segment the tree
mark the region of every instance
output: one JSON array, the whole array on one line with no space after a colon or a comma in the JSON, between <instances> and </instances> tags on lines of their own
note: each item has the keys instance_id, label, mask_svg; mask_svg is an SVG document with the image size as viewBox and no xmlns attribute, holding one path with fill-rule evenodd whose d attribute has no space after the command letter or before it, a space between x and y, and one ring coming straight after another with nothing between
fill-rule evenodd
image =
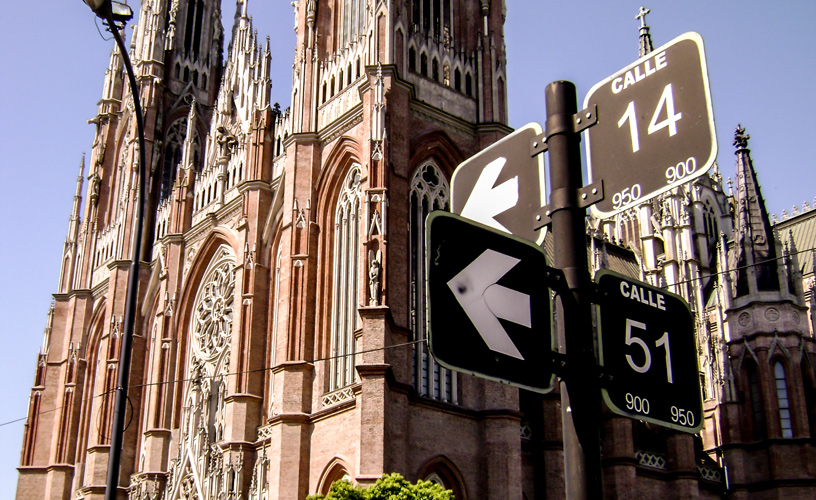
<instances>
[{"instance_id":1,"label":"tree","mask_svg":"<svg viewBox=\"0 0 816 500\"><path fill-rule=\"evenodd\" d=\"M455 500L452 492L435 483L428 481L420 480L415 484L410 483L397 473L383 475L372 485L366 488L355 486L346 480L334 481L327 496L319 495L310 496L305 500Z\"/></svg>"}]
</instances>

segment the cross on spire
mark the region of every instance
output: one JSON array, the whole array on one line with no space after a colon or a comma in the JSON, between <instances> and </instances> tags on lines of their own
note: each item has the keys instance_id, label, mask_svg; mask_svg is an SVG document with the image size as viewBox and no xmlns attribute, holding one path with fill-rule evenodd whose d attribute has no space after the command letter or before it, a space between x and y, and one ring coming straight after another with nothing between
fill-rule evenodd
<instances>
[{"instance_id":1,"label":"cross on spire","mask_svg":"<svg viewBox=\"0 0 816 500\"><path fill-rule=\"evenodd\" d=\"M650 13L650 9L641 6L638 14L635 19L640 19L641 23L640 27L642 28L647 27L646 22L646 15Z\"/></svg>"}]
</instances>

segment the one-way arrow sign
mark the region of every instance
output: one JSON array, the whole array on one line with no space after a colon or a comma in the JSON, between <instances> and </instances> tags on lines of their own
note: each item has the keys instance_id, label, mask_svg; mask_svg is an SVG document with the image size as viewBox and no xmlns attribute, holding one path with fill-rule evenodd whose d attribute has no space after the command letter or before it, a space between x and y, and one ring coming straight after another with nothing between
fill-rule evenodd
<instances>
[{"instance_id":1,"label":"one-way arrow sign","mask_svg":"<svg viewBox=\"0 0 816 500\"><path fill-rule=\"evenodd\" d=\"M498 252L488 249L447 283L449 287L490 350L523 360L524 359L500 323L499 318L530 328L531 324L530 297L524 294L497 284L497 281L518 264L520 260Z\"/></svg>"},{"instance_id":2,"label":"one-way arrow sign","mask_svg":"<svg viewBox=\"0 0 816 500\"><path fill-rule=\"evenodd\" d=\"M531 156L531 144L544 132L538 123L529 123L469 158L455 169L451 182L451 210L469 219L540 244L544 241L546 229L535 230L529 216L547 205L544 166L544 155Z\"/></svg>"},{"instance_id":3,"label":"one-way arrow sign","mask_svg":"<svg viewBox=\"0 0 816 500\"><path fill-rule=\"evenodd\" d=\"M445 367L541 392L550 391L555 380L551 368L553 344L551 332L551 309L549 285L556 281L557 271L546 266L545 256L541 248L525 240L447 212L433 212L426 221L427 245L426 250L429 348L435 359Z\"/></svg>"}]
</instances>

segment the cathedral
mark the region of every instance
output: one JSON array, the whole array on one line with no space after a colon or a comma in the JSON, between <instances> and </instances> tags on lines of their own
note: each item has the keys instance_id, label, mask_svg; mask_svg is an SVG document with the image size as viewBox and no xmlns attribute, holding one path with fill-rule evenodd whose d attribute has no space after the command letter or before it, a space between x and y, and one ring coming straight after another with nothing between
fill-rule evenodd
<instances>
[{"instance_id":1,"label":"cathedral","mask_svg":"<svg viewBox=\"0 0 816 500\"><path fill-rule=\"evenodd\" d=\"M251 22L249 0L237 0L231 34L223 30L220 0L143 0L129 46L144 111L147 178L136 175L139 155L133 97L118 49L112 52L103 83L92 154L81 162L56 291L34 377L20 460L17 499L100 499L105 492L132 241L142 231L141 270L118 498L136 500L298 500L326 492L337 479L367 486L389 471L436 482L453 491L456 500L565 498L560 396L530 392L444 369L426 350L425 218L431 211L450 209L450 178L458 164L508 134L504 24L505 0L294 0L296 42L289 107L270 103L270 39L260 39ZM601 408L603 485L607 498L816 498L816 345L814 341L814 259L816 209L773 223L764 205L744 128L735 132L735 183L723 181L721 168L607 220L588 219L587 240L591 269L612 269L683 296L694 313L705 421L700 435L684 434L616 415ZM135 218L139 182L147 188L145 219ZM648 27L642 26L641 54L652 50Z\"/></svg>"}]
</instances>

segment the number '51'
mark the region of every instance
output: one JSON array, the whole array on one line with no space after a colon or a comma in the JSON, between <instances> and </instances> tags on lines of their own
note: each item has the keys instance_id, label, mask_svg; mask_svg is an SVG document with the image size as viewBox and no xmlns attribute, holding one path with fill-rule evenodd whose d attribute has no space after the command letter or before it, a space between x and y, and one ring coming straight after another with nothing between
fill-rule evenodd
<instances>
[{"instance_id":1,"label":"number '51'","mask_svg":"<svg viewBox=\"0 0 816 500\"><path fill-rule=\"evenodd\" d=\"M626 355L627 362L632 369L639 373L645 373L650 369L652 359L651 352L648 345L642 338L632 335L632 328L635 327L646 332L647 326L643 323L627 318L626 322L625 343L630 346L635 345L642 349L644 356L644 361L642 365L638 365L630 354ZM659 339L655 341L655 347L664 346L667 371L667 379L668 383L673 383L669 337L668 332L664 332L663 336Z\"/></svg>"}]
</instances>

